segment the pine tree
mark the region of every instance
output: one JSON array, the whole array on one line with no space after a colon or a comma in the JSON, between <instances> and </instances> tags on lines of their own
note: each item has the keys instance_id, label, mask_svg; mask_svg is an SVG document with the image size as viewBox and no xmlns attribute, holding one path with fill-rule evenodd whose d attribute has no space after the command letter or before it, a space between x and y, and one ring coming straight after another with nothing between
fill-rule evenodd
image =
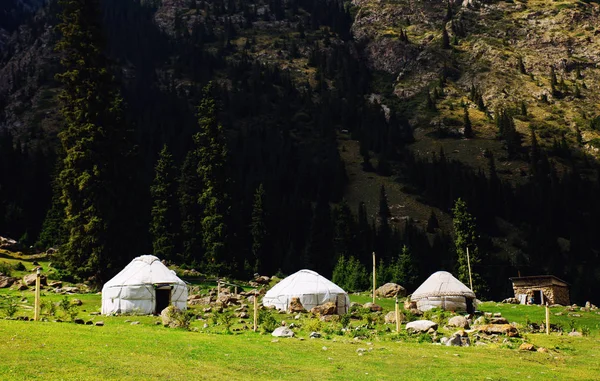
<instances>
[{"instance_id":1,"label":"pine tree","mask_svg":"<svg viewBox=\"0 0 600 381\"><path fill-rule=\"evenodd\" d=\"M464 134L465 138L472 138L473 136L473 132L471 122L469 116L468 110L468 106L466 105L465 104L464 111Z\"/></svg>"},{"instance_id":2,"label":"pine tree","mask_svg":"<svg viewBox=\"0 0 600 381\"><path fill-rule=\"evenodd\" d=\"M150 188L150 192L153 203L151 211L151 217L150 232L152 240L153 253L160 258L171 260L175 260L175 245L176 235L175 231L176 215L176 171L172 156L165 144L160 153L155 169L155 177L153 183Z\"/></svg>"},{"instance_id":3,"label":"pine tree","mask_svg":"<svg viewBox=\"0 0 600 381\"><path fill-rule=\"evenodd\" d=\"M444 24L442 32L442 48L445 49L450 49L450 41L448 33L446 28Z\"/></svg>"},{"instance_id":4,"label":"pine tree","mask_svg":"<svg viewBox=\"0 0 600 381\"><path fill-rule=\"evenodd\" d=\"M356 252L356 241L357 229L354 217L345 199L342 199L341 203L334 209L334 248L336 257L343 256L350 257Z\"/></svg>"},{"instance_id":5,"label":"pine tree","mask_svg":"<svg viewBox=\"0 0 600 381\"><path fill-rule=\"evenodd\" d=\"M397 282L405 288L408 289L413 289L416 287L416 283L418 279L418 270L416 265L415 267L415 261L411 252L408 247L404 245L398 259L397 265L398 269L398 277Z\"/></svg>"},{"instance_id":6,"label":"pine tree","mask_svg":"<svg viewBox=\"0 0 600 381\"><path fill-rule=\"evenodd\" d=\"M334 246L333 248L334 233L331 215L331 210L328 202L323 195L320 195L315 207L306 250L306 257L308 261L307 265L314 268L318 272L328 275L332 273L334 262Z\"/></svg>"},{"instance_id":7,"label":"pine tree","mask_svg":"<svg viewBox=\"0 0 600 381\"><path fill-rule=\"evenodd\" d=\"M466 203L460 198L455 201L452 211L453 215L453 223L455 238L454 242L457 255L457 263L458 279L468 286L470 282L467 254L467 248L469 252L470 265L473 284L473 292L477 292L483 289L483 282L477 271L480 262L477 242L478 238L476 230L476 222L474 217L468 212Z\"/></svg>"},{"instance_id":8,"label":"pine tree","mask_svg":"<svg viewBox=\"0 0 600 381\"><path fill-rule=\"evenodd\" d=\"M63 10L59 27L62 37L56 48L62 53L61 62L65 72L56 76L64 86L60 95L61 111L65 124L59 135L65 155L62 159L62 169L58 180L62 190L61 202L65 204L65 224L69 236L60 251L60 261L75 277L88 278L98 285L105 281L127 260L126 256L135 253L127 245L132 243L130 231L133 225L129 211L127 192L132 190L128 177L131 170L129 166L133 146L123 121L123 102L113 78L109 73L107 61L103 53L104 44L99 23L100 17L99 2L95 0L59 0Z\"/></svg>"},{"instance_id":9,"label":"pine tree","mask_svg":"<svg viewBox=\"0 0 600 381\"><path fill-rule=\"evenodd\" d=\"M439 222L435 213L433 209L432 209L427 223L426 230L429 233L435 233L435 229L439 229Z\"/></svg>"},{"instance_id":10,"label":"pine tree","mask_svg":"<svg viewBox=\"0 0 600 381\"><path fill-rule=\"evenodd\" d=\"M205 264L209 270L218 271L224 265L228 254L227 247L228 237L227 222L230 206L228 192L229 179L227 169L227 145L222 125L217 121L217 114L216 103L212 95L212 86L210 82L203 90L203 98L198 109L198 121L200 129L193 137L198 150L198 175L203 187L198 201L203 213L201 222L202 230L202 243L205 251L204 256Z\"/></svg>"},{"instance_id":11,"label":"pine tree","mask_svg":"<svg viewBox=\"0 0 600 381\"><path fill-rule=\"evenodd\" d=\"M380 189L378 218L379 224L379 228L377 232L377 247L376 247L379 257L388 260L389 258L389 249L391 234L392 233L389 221L391 214L388 203L387 196L384 185L381 185Z\"/></svg>"},{"instance_id":12,"label":"pine tree","mask_svg":"<svg viewBox=\"0 0 600 381\"><path fill-rule=\"evenodd\" d=\"M255 273L260 271L261 258L264 258L264 250L267 239L268 232L266 226L266 212L264 207L265 199L265 193L263 185L261 183L254 193L254 198L250 231L252 238L253 269Z\"/></svg>"},{"instance_id":13,"label":"pine tree","mask_svg":"<svg viewBox=\"0 0 600 381\"><path fill-rule=\"evenodd\" d=\"M182 259L184 263L193 264L198 264L202 261L203 257L201 226L202 209L198 203L198 197L202 188L202 183L197 172L199 152L197 147L187 153L180 171L180 176L178 184L178 190L179 206L181 225L181 246L180 250Z\"/></svg>"}]
</instances>

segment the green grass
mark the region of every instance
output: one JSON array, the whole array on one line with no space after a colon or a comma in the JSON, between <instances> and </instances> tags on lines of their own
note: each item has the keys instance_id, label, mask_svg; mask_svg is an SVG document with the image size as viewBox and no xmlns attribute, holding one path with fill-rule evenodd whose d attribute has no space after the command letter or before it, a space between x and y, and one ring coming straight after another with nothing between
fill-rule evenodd
<instances>
[{"instance_id":1,"label":"green grass","mask_svg":"<svg viewBox=\"0 0 600 381\"><path fill-rule=\"evenodd\" d=\"M521 339L503 345L501 337L497 344L464 348L454 348L419 342L419 336L408 335L404 330L396 335L393 325L383 325L379 319L365 338L354 339L354 332L365 324L365 320L351 320L351 331L342 333L340 323L321 323L323 339L308 339L309 327L314 327L316 319L306 315L296 321L291 315L275 313L275 320L295 323L296 338L275 340L271 335L242 330L238 318L234 319L234 334L225 334L222 325L214 325L210 318L192 322L192 331L165 328L155 323L161 320L153 316L98 316L101 298L99 294L78 294L67 297L83 300L78 316L85 320L104 321L104 327L48 322L29 322L0 319L0 379L38 379L61 380L114 379L124 380L167 379L261 379L302 380L316 378L331 380L409 379L414 380L516 380L527 379L588 380L597 379L600 372L597 358L600 354L600 316L594 312L574 311L582 317L570 317L564 307L552 308L552 323L560 322L568 328L570 320L575 320L577 330L585 325L591 329L588 337L569 337L565 335L524 334L526 341L549 349L548 353L516 351ZM499 312L510 321L523 325L528 321L541 322L544 318L544 308L533 306L515 306L488 302L479 306L482 311ZM33 293L3 289L0 295L15 295L26 299L15 316L32 316ZM377 298L376 303L384 307L384 314L394 308L394 299ZM362 303L371 301L370 293L352 294L351 301ZM44 290L42 300L59 301L64 297ZM365 348L364 355L358 355L357 348ZM251 318L244 322L251 327ZM202 305L194 310L200 314ZM139 325L131 325L131 321L138 321ZM440 327L442 333L452 333Z\"/></svg>"}]
</instances>

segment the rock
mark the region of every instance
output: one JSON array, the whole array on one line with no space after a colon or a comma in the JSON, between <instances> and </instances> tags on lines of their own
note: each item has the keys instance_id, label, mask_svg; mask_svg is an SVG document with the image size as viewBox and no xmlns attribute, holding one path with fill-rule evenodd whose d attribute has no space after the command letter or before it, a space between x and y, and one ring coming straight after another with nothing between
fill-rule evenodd
<instances>
[{"instance_id":1,"label":"rock","mask_svg":"<svg viewBox=\"0 0 600 381\"><path fill-rule=\"evenodd\" d=\"M207 307L203 309L204 314L205 313L209 313L212 312L212 307Z\"/></svg>"},{"instance_id":2,"label":"rock","mask_svg":"<svg viewBox=\"0 0 600 381\"><path fill-rule=\"evenodd\" d=\"M309 336L311 338L321 338L321 334L317 332L311 332Z\"/></svg>"},{"instance_id":3,"label":"rock","mask_svg":"<svg viewBox=\"0 0 600 381\"><path fill-rule=\"evenodd\" d=\"M376 295L383 297L389 298L396 297L401 297L406 296L406 290L401 286L395 283L387 283L376 289Z\"/></svg>"},{"instance_id":4,"label":"rock","mask_svg":"<svg viewBox=\"0 0 600 381\"><path fill-rule=\"evenodd\" d=\"M29 274L24 276L23 279L23 283L28 286L35 286L36 282L37 274L33 273L34 274ZM40 275L40 284L43 285L47 286L47 279L45 275Z\"/></svg>"},{"instance_id":5,"label":"rock","mask_svg":"<svg viewBox=\"0 0 600 381\"><path fill-rule=\"evenodd\" d=\"M95 326L104 326L104 321L97 321L96 323L95 321Z\"/></svg>"},{"instance_id":6,"label":"rock","mask_svg":"<svg viewBox=\"0 0 600 381\"><path fill-rule=\"evenodd\" d=\"M131 325L138 325L141 323L138 321L135 321L131 322Z\"/></svg>"},{"instance_id":7,"label":"rock","mask_svg":"<svg viewBox=\"0 0 600 381\"><path fill-rule=\"evenodd\" d=\"M247 319L249 316L247 312L239 312L234 315L238 318L243 319Z\"/></svg>"},{"instance_id":8,"label":"rock","mask_svg":"<svg viewBox=\"0 0 600 381\"><path fill-rule=\"evenodd\" d=\"M458 315L460 316L455 316L449 319L447 326L451 327L455 327L469 329L469 324L467 319L463 316Z\"/></svg>"},{"instance_id":9,"label":"rock","mask_svg":"<svg viewBox=\"0 0 600 381\"><path fill-rule=\"evenodd\" d=\"M85 324L85 321L83 319L77 318L72 321L76 324L83 324L81 325Z\"/></svg>"},{"instance_id":10,"label":"rock","mask_svg":"<svg viewBox=\"0 0 600 381\"><path fill-rule=\"evenodd\" d=\"M357 348L356 353L360 354L364 354L367 350L368 349L362 348Z\"/></svg>"},{"instance_id":11,"label":"rock","mask_svg":"<svg viewBox=\"0 0 600 381\"><path fill-rule=\"evenodd\" d=\"M72 299L71 302L71 304L76 306L80 306L84 303L79 299Z\"/></svg>"},{"instance_id":12,"label":"rock","mask_svg":"<svg viewBox=\"0 0 600 381\"><path fill-rule=\"evenodd\" d=\"M382 311L382 307L374 303L370 302L364 304L364 308L368 308L373 312L375 312Z\"/></svg>"},{"instance_id":13,"label":"rock","mask_svg":"<svg viewBox=\"0 0 600 381\"><path fill-rule=\"evenodd\" d=\"M320 320L326 322L335 322L339 321L339 316L337 315L324 315L320 317Z\"/></svg>"},{"instance_id":14,"label":"rock","mask_svg":"<svg viewBox=\"0 0 600 381\"><path fill-rule=\"evenodd\" d=\"M86 320L85 325L93 325L94 323L94 322L90 320L91 321L87 321Z\"/></svg>"},{"instance_id":15,"label":"rock","mask_svg":"<svg viewBox=\"0 0 600 381\"><path fill-rule=\"evenodd\" d=\"M410 322L406 324L406 330L407 330L415 332L426 332L431 329L436 330L437 330L438 326L438 324L434 322L427 320L419 320L411 322Z\"/></svg>"},{"instance_id":16,"label":"rock","mask_svg":"<svg viewBox=\"0 0 600 381\"><path fill-rule=\"evenodd\" d=\"M502 303L513 304L520 304L519 300L513 297L509 298L507 298L503 300L502 299Z\"/></svg>"},{"instance_id":17,"label":"rock","mask_svg":"<svg viewBox=\"0 0 600 381\"><path fill-rule=\"evenodd\" d=\"M581 332L573 331L569 333L568 336L575 337L581 337L583 336Z\"/></svg>"},{"instance_id":18,"label":"rock","mask_svg":"<svg viewBox=\"0 0 600 381\"><path fill-rule=\"evenodd\" d=\"M332 315L336 313L336 305L332 302L328 302L324 304L319 306L314 307L311 309L311 313L317 315L315 314L324 315Z\"/></svg>"},{"instance_id":19,"label":"rock","mask_svg":"<svg viewBox=\"0 0 600 381\"><path fill-rule=\"evenodd\" d=\"M509 324L508 320L506 318L500 317L498 318L492 318L490 321L491 324Z\"/></svg>"},{"instance_id":20,"label":"rock","mask_svg":"<svg viewBox=\"0 0 600 381\"><path fill-rule=\"evenodd\" d=\"M355 302L351 302L350 304L350 308L351 310L355 308L361 308L363 307L362 304Z\"/></svg>"},{"instance_id":21,"label":"rock","mask_svg":"<svg viewBox=\"0 0 600 381\"><path fill-rule=\"evenodd\" d=\"M63 284L61 281L48 281L48 287L53 288L61 288Z\"/></svg>"},{"instance_id":22,"label":"rock","mask_svg":"<svg viewBox=\"0 0 600 381\"><path fill-rule=\"evenodd\" d=\"M488 324L482 325L477 327L477 331L488 334L499 334L506 335L510 337L518 337L519 335L517 328L509 324Z\"/></svg>"},{"instance_id":23,"label":"rock","mask_svg":"<svg viewBox=\"0 0 600 381\"><path fill-rule=\"evenodd\" d=\"M292 337L294 336L294 332L290 329L287 327L278 327L272 332L272 336L279 337Z\"/></svg>"},{"instance_id":24,"label":"rock","mask_svg":"<svg viewBox=\"0 0 600 381\"><path fill-rule=\"evenodd\" d=\"M179 308L173 305L170 305L161 311L160 317L163 325L172 328L176 328L180 327L180 323L177 321L176 317L181 311Z\"/></svg>"},{"instance_id":25,"label":"rock","mask_svg":"<svg viewBox=\"0 0 600 381\"><path fill-rule=\"evenodd\" d=\"M417 304L415 301L411 301L410 298L407 298L404 303L404 309L406 310L410 310L414 309L417 310Z\"/></svg>"},{"instance_id":26,"label":"rock","mask_svg":"<svg viewBox=\"0 0 600 381\"><path fill-rule=\"evenodd\" d=\"M388 324L392 324L396 323L396 316L395 311L391 311L385 315L385 323ZM399 312L399 318L400 322L401 322L405 321L405 317L403 313L401 312Z\"/></svg>"},{"instance_id":27,"label":"rock","mask_svg":"<svg viewBox=\"0 0 600 381\"><path fill-rule=\"evenodd\" d=\"M459 335L457 335L455 334L445 342L445 345L448 346L462 346L462 337Z\"/></svg>"},{"instance_id":28,"label":"rock","mask_svg":"<svg viewBox=\"0 0 600 381\"><path fill-rule=\"evenodd\" d=\"M522 351L536 351L536 349L534 345L529 343L523 343L519 346L519 350Z\"/></svg>"},{"instance_id":29,"label":"rock","mask_svg":"<svg viewBox=\"0 0 600 381\"><path fill-rule=\"evenodd\" d=\"M29 289L28 286L22 283L17 283L16 289L19 291L24 291Z\"/></svg>"},{"instance_id":30,"label":"rock","mask_svg":"<svg viewBox=\"0 0 600 381\"><path fill-rule=\"evenodd\" d=\"M12 286L17 280L17 278L6 276L5 275L0 273L0 288L6 288Z\"/></svg>"},{"instance_id":31,"label":"rock","mask_svg":"<svg viewBox=\"0 0 600 381\"><path fill-rule=\"evenodd\" d=\"M61 289L63 292L64 293L72 294L75 293L80 293L80 288L72 286L68 286L70 287L65 287Z\"/></svg>"},{"instance_id":32,"label":"rock","mask_svg":"<svg viewBox=\"0 0 600 381\"><path fill-rule=\"evenodd\" d=\"M480 316L474 321L474 325L483 325L487 324L486 318L484 316Z\"/></svg>"},{"instance_id":33,"label":"rock","mask_svg":"<svg viewBox=\"0 0 600 381\"><path fill-rule=\"evenodd\" d=\"M493 314L494 319L495 318L499 318L502 317L502 314L499 312L497 312Z\"/></svg>"},{"instance_id":34,"label":"rock","mask_svg":"<svg viewBox=\"0 0 600 381\"><path fill-rule=\"evenodd\" d=\"M423 312L419 310L416 308L411 308L410 311L411 314L415 316L419 316L419 317L423 315Z\"/></svg>"},{"instance_id":35,"label":"rock","mask_svg":"<svg viewBox=\"0 0 600 381\"><path fill-rule=\"evenodd\" d=\"M537 352L544 353L548 353L548 349L544 347L539 347L537 350Z\"/></svg>"},{"instance_id":36,"label":"rock","mask_svg":"<svg viewBox=\"0 0 600 381\"><path fill-rule=\"evenodd\" d=\"M254 278L254 282L260 285L268 285L270 282L271 278L267 276L257 276Z\"/></svg>"},{"instance_id":37,"label":"rock","mask_svg":"<svg viewBox=\"0 0 600 381\"><path fill-rule=\"evenodd\" d=\"M290 302L289 305L289 312L292 313L306 312L306 311L301 302L299 297L293 297Z\"/></svg>"}]
</instances>

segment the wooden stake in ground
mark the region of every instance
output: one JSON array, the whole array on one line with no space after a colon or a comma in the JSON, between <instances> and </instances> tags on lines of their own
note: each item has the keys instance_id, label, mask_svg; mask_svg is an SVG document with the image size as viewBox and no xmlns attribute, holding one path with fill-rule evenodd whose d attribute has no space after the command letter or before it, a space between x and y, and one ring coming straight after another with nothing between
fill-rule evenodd
<instances>
[{"instance_id":1,"label":"wooden stake in ground","mask_svg":"<svg viewBox=\"0 0 600 381\"><path fill-rule=\"evenodd\" d=\"M217 298L219 297L220 293L220 280L217 280Z\"/></svg>"},{"instance_id":2,"label":"wooden stake in ground","mask_svg":"<svg viewBox=\"0 0 600 381\"><path fill-rule=\"evenodd\" d=\"M39 268L37 269L36 278L35 294L34 311L34 320L37 321L39 320L40 310L40 300L41 272Z\"/></svg>"},{"instance_id":3,"label":"wooden stake in ground","mask_svg":"<svg viewBox=\"0 0 600 381\"><path fill-rule=\"evenodd\" d=\"M545 304L546 322L546 334L549 335L550 333L550 313L548 303Z\"/></svg>"},{"instance_id":4,"label":"wooden stake in ground","mask_svg":"<svg viewBox=\"0 0 600 381\"><path fill-rule=\"evenodd\" d=\"M373 252L373 304L375 304L375 299L376 281L376 259L375 252Z\"/></svg>"},{"instance_id":5,"label":"wooden stake in ground","mask_svg":"<svg viewBox=\"0 0 600 381\"><path fill-rule=\"evenodd\" d=\"M254 310L253 327L253 331L256 332L257 330L257 318L258 304L257 300L258 298L258 294L256 291L254 294Z\"/></svg>"},{"instance_id":6,"label":"wooden stake in ground","mask_svg":"<svg viewBox=\"0 0 600 381\"><path fill-rule=\"evenodd\" d=\"M400 331L399 306L398 296L397 298L396 296L395 303L395 312L396 326L396 330L398 334Z\"/></svg>"},{"instance_id":7,"label":"wooden stake in ground","mask_svg":"<svg viewBox=\"0 0 600 381\"><path fill-rule=\"evenodd\" d=\"M469 275L470 287L471 291L473 291L472 278L471 272L470 259L469 250L467 246L466 251L467 255L468 269Z\"/></svg>"}]
</instances>

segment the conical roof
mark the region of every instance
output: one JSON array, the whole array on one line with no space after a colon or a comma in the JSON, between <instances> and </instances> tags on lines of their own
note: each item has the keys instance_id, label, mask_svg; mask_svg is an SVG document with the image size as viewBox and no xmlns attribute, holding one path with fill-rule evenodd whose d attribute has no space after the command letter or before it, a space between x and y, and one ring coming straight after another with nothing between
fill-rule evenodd
<instances>
[{"instance_id":1,"label":"conical roof","mask_svg":"<svg viewBox=\"0 0 600 381\"><path fill-rule=\"evenodd\" d=\"M175 272L171 270L160 261L156 256L150 255L142 255L134 259L119 273L105 284L103 289L128 285L157 284L186 284L181 279L176 276Z\"/></svg>"},{"instance_id":2,"label":"conical roof","mask_svg":"<svg viewBox=\"0 0 600 381\"><path fill-rule=\"evenodd\" d=\"M434 273L424 282L417 289L411 296L411 300L415 301L429 297L444 296L461 296L475 298L475 293L452 275L448 272L444 271L439 271Z\"/></svg>"},{"instance_id":3,"label":"conical roof","mask_svg":"<svg viewBox=\"0 0 600 381\"><path fill-rule=\"evenodd\" d=\"M276 297L279 295L287 295L292 294L298 296L305 294L315 294L319 293L326 294L341 294L346 293L344 290L326 278L311 270L303 269L287 277L279 282L266 293L265 298Z\"/></svg>"}]
</instances>

